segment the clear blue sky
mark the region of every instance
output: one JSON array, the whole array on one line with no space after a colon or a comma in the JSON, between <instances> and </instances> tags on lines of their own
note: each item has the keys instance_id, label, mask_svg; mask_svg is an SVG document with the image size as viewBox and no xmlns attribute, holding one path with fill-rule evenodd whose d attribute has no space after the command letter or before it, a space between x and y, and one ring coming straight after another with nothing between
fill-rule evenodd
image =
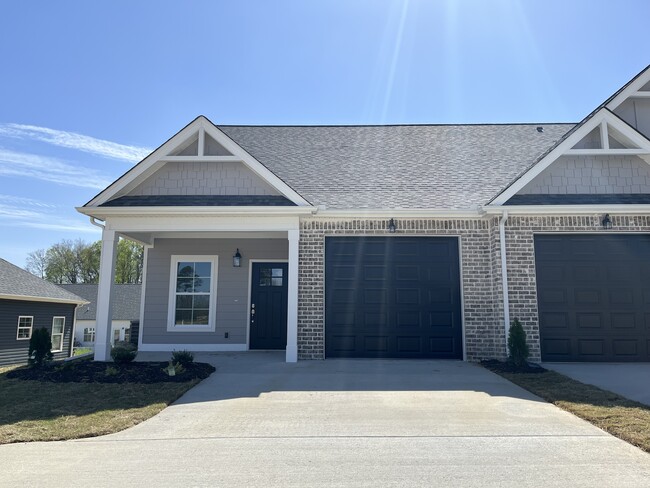
<instances>
[{"instance_id":1,"label":"clear blue sky","mask_svg":"<svg viewBox=\"0 0 650 488\"><path fill-rule=\"evenodd\" d=\"M383 0L99 1L23 1L3 2L0 8L0 208L0 256L22 266L28 252L67 238L99 239L99 231L73 209L89 200L98 190L128 169L146 150L158 146L200 113L218 124L334 124L534 122L573 122L582 118L650 62L649 0Z\"/></svg>"}]
</instances>

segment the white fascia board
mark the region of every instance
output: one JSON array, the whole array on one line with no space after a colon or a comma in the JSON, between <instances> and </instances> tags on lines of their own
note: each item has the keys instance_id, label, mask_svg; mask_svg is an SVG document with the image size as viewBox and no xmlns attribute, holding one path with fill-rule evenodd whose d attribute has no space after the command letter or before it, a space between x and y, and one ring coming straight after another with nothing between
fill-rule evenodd
<instances>
[{"instance_id":1,"label":"white fascia board","mask_svg":"<svg viewBox=\"0 0 650 488\"><path fill-rule=\"evenodd\" d=\"M185 215L163 216L159 215L143 216L114 216L106 220L106 227L120 234L128 234L132 232L141 233L189 232L248 232L285 231L299 228L300 219L299 215L257 216L253 215L247 216L237 216L193 215L183 214Z\"/></svg>"},{"instance_id":2,"label":"white fascia board","mask_svg":"<svg viewBox=\"0 0 650 488\"><path fill-rule=\"evenodd\" d=\"M76 208L80 213L103 220L108 217L115 216L149 216L153 215L162 216L187 215L185 216L203 215L226 216L239 215L243 216L250 215L264 216L265 215L309 215L316 211L316 207L284 206L275 207L271 206L159 206L144 207L78 207Z\"/></svg>"},{"instance_id":3,"label":"white fascia board","mask_svg":"<svg viewBox=\"0 0 650 488\"><path fill-rule=\"evenodd\" d=\"M602 108L574 132L531 168L492 201L490 205L502 205L532 181L537 176L568 151L584 137L595 128L604 121L640 145L644 149L648 146L647 141L641 142L644 138L614 114L606 108ZM632 138L632 132L636 134Z\"/></svg>"},{"instance_id":4,"label":"white fascia board","mask_svg":"<svg viewBox=\"0 0 650 488\"><path fill-rule=\"evenodd\" d=\"M90 303L89 301L83 300L63 299L22 295L0 294L0 299L23 301L45 302L50 303L72 304L77 305L82 305Z\"/></svg>"},{"instance_id":5,"label":"white fascia board","mask_svg":"<svg viewBox=\"0 0 650 488\"><path fill-rule=\"evenodd\" d=\"M311 204L300 195L297 192L251 155L232 139L206 118L201 117L201 123L204 130L229 152L240 159L247 167L279 192L298 206L310 206Z\"/></svg>"},{"instance_id":6,"label":"white fascia board","mask_svg":"<svg viewBox=\"0 0 650 488\"><path fill-rule=\"evenodd\" d=\"M627 99L634 95L646 84L650 81L650 65L634 79L630 84L611 100L606 104L606 108L613 111Z\"/></svg>"},{"instance_id":7,"label":"white fascia board","mask_svg":"<svg viewBox=\"0 0 650 488\"><path fill-rule=\"evenodd\" d=\"M612 214L637 215L650 215L650 204L638 204L634 205L622 204L596 204L592 205L507 205L501 206L493 205L482 207L487 215L500 215L506 212L510 215L582 215L603 214L607 213Z\"/></svg>"},{"instance_id":8,"label":"white fascia board","mask_svg":"<svg viewBox=\"0 0 650 488\"><path fill-rule=\"evenodd\" d=\"M482 217L483 213L480 208L468 209L365 209L319 210L314 216L326 218L381 218L388 219L397 217L398 218L472 218Z\"/></svg>"},{"instance_id":9,"label":"white fascia board","mask_svg":"<svg viewBox=\"0 0 650 488\"><path fill-rule=\"evenodd\" d=\"M85 205L91 207L100 205L111 199L118 193L122 191L129 191L164 164L162 159L175 149L180 143L197 133L201 126L201 117L198 117L149 155L123 175L112 183L105 189Z\"/></svg>"}]
</instances>

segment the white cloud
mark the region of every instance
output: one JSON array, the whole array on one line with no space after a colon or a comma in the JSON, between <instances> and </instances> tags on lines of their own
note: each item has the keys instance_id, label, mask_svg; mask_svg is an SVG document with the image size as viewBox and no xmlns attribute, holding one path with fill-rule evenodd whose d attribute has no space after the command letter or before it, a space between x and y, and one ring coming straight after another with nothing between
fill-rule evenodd
<instances>
[{"instance_id":1,"label":"white cloud","mask_svg":"<svg viewBox=\"0 0 650 488\"><path fill-rule=\"evenodd\" d=\"M100 230L89 223L84 223L84 218L80 216L80 219L66 218L54 212L57 207L46 203L31 199L0 194L0 225L5 225L13 228L20 227L36 228L40 229L90 233L96 233Z\"/></svg>"},{"instance_id":2,"label":"white cloud","mask_svg":"<svg viewBox=\"0 0 650 488\"><path fill-rule=\"evenodd\" d=\"M84 135L78 133L47 128L38 126L9 123L0 126L0 135L14 138L35 140L61 147L69 148L109 158L131 162L139 162L151 152L149 148L119 144L117 143Z\"/></svg>"},{"instance_id":3,"label":"white cloud","mask_svg":"<svg viewBox=\"0 0 650 488\"><path fill-rule=\"evenodd\" d=\"M73 166L54 158L34 154L17 152L0 148L0 174L38 179L59 184L84 188L103 189L112 182L94 169Z\"/></svg>"}]
</instances>

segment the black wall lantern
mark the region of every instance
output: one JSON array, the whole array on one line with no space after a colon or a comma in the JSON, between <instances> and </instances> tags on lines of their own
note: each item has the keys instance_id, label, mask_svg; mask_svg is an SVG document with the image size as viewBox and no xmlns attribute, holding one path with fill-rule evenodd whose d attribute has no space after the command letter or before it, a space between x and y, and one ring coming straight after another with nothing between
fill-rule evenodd
<instances>
[{"instance_id":1,"label":"black wall lantern","mask_svg":"<svg viewBox=\"0 0 650 488\"><path fill-rule=\"evenodd\" d=\"M233 267L240 267L241 265L241 259L242 257L240 253L238 247L233 257Z\"/></svg>"},{"instance_id":2,"label":"black wall lantern","mask_svg":"<svg viewBox=\"0 0 650 488\"><path fill-rule=\"evenodd\" d=\"M606 229L611 229L612 227L612 222L610 217L609 214L605 214L601 222L603 228Z\"/></svg>"},{"instance_id":3,"label":"black wall lantern","mask_svg":"<svg viewBox=\"0 0 650 488\"><path fill-rule=\"evenodd\" d=\"M388 224L388 227L389 233L395 233L396 231L396 226L395 222L393 218L391 218Z\"/></svg>"}]
</instances>

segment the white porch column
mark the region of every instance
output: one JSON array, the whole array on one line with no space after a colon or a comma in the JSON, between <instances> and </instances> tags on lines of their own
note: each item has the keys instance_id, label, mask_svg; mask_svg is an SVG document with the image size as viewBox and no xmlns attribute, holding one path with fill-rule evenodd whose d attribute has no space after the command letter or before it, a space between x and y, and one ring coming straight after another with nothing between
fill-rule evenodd
<instances>
[{"instance_id":1,"label":"white porch column","mask_svg":"<svg viewBox=\"0 0 650 488\"><path fill-rule=\"evenodd\" d=\"M111 336L112 302L112 286L114 279L118 237L114 230L104 228L102 235L100 270L97 298L95 346L94 360L99 361L106 361L110 359Z\"/></svg>"},{"instance_id":2,"label":"white porch column","mask_svg":"<svg viewBox=\"0 0 650 488\"><path fill-rule=\"evenodd\" d=\"M297 346L298 305L298 274L299 252L299 230L289 230L288 233L288 298L287 331L286 362L297 362L298 351Z\"/></svg>"}]
</instances>

